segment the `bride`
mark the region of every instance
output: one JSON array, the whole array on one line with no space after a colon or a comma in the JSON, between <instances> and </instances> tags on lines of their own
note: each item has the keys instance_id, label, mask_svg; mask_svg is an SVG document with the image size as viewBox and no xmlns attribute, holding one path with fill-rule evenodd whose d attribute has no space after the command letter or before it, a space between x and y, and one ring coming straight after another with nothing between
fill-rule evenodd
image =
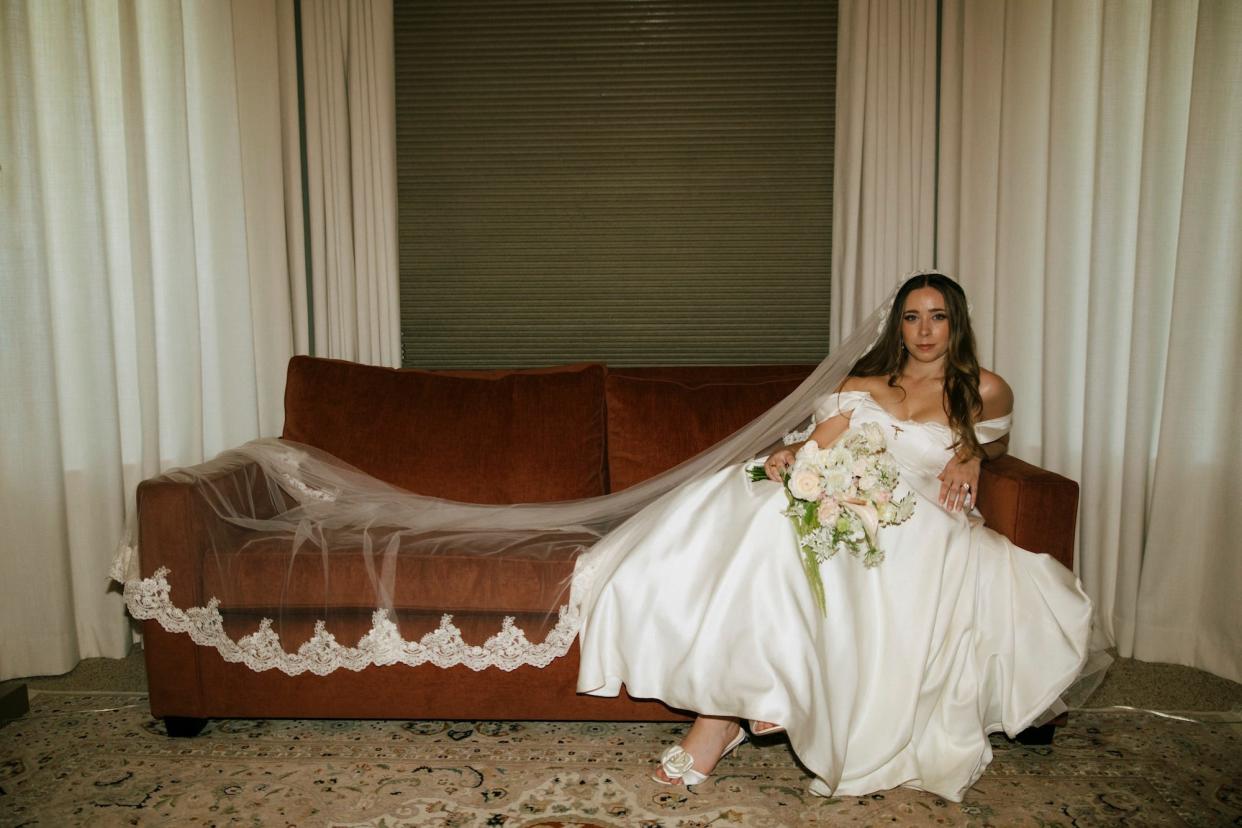
<instances>
[{"instance_id":1,"label":"bride","mask_svg":"<svg viewBox=\"0 0 1242 828\"><path fill-rule=\"evenodd\" d=\"M859 795L904 785L959 801L992 759L987 734L1001 729L1012 736L1039 719L1078 675L1087 656L1092 605L1072 573L1048 556L1027 552L986 527L973 505L982 461L1005 453L1014 400L1002 377L978 367L965 294L955 282L936 273L916 275L901 285L878 339L838 389L818 402L812 440L824 447L866 422L880 426L902 475L896 496L914 493L914 516L877 534L886 560L872 569L848 555L821 563L827 611L822 613L804 572L780 481L802 443L775 450L763 463L769 481L752 482L738 464L699 478L656 501L584 555L579 568L591 569L601 555L617 562L593 585L581 611L579 692L615 696L624 684L629 693L699 713L682 742L665 751L653 778L664 784L700 784L745 736L785 732L800 761L817 776L811 790L822 795Z\"/></svg>"}]
</instances>

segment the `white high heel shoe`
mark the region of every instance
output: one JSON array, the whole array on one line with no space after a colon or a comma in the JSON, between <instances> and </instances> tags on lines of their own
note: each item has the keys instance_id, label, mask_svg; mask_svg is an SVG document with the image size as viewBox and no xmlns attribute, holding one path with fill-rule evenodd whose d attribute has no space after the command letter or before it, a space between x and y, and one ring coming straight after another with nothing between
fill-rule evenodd
<instances>
[{"instance_id":1,"label":"white high heel shoe","mask_svg":"<svg viewBox=\"0 0 1242 828\"><path fill-rule=\"evenodd\" d=\"M760 723L755 720L748 720L749 727L752 735L758 737L777 735L786 732L786 728L782 725L776 724L766 728L760 728L756 726Z\"/></svg>"},{"instance_id":2,"label":"white high heel shoe","mask_svg":"<svg viewBox=\"0 0 1242 828\"><path fill-rule=\"evenodd\" d=\"M674 745L665 750L660 759L660 766L664 773L668 777L667 781L654 774L650 775L654 781L666 785L675 785L680 781L688 785L697 785L706 780L710 774L704 774L693 769L694 757L679 745ZM722 759L748 738L745 728L739 728L738 734L724 749L717 762Z\"/></svg>"}]
</instances>

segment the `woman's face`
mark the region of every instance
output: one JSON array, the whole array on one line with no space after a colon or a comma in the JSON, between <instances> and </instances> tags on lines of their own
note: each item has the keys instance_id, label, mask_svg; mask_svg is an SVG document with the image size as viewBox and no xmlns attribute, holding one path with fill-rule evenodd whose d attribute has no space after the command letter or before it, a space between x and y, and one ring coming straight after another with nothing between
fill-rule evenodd
<instances>
[{"instance_id":1,"label":"woman's face","mask_svg":"<svg viewBox=\"0 0 1242 828\"><path fill-rule=\"evenodd\" d=\"M901 329L903 340L911 357L921 362L934 362L944 357L948 350L950 335L950 324L945 300L939 290L931 287L923 287L910 292L907 296L902 314Z\"/></svg>"}]
</instances>

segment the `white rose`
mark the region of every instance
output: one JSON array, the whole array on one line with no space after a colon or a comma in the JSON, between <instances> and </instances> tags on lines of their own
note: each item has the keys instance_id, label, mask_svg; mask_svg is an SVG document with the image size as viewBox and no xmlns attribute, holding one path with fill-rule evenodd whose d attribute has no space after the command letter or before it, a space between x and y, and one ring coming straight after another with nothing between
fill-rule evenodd
<instances>
[{"instance_id":1,"label":"white rose","mask_svg":"<svg viewBox=\"0 0 1242 828\"><path fill-rule=\"evenodd\" d=\"M792 473L788 484L790 492L797 498L804 500L816 500L823 491L820 475L810 468L798 468Z\"/></svg>"},{"instance_id":2,"label":"white rose","mask_svg":"<svg viewBox=\"0 0 1242 828\"><path fill-rule=\"evenodd\" d=\"M799 466L819 470L823 468L827 451L819 447L815 441L808 441L797 454L796 459Z\"/></svg>"}]
</instances>

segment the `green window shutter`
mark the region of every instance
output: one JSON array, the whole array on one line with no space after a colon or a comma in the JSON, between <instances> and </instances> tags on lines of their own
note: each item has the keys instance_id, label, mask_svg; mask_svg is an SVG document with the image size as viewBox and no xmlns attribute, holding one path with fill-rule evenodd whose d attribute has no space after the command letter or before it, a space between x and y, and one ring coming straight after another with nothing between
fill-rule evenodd
<instances>
[{"instance_id":1,"label":"green window shutter","mask_svg":"<svg viewBox=\"0 0 1242 828\"><path fill-rule=\"evenodd\" d=\"M403 353L405 365L423 367L515 367L591 360L618 365L741 364L818 361L827 352L836 50L836 2L527 2L397 2L395 4L397 148Z\"/></svg>"}]
</instances>

